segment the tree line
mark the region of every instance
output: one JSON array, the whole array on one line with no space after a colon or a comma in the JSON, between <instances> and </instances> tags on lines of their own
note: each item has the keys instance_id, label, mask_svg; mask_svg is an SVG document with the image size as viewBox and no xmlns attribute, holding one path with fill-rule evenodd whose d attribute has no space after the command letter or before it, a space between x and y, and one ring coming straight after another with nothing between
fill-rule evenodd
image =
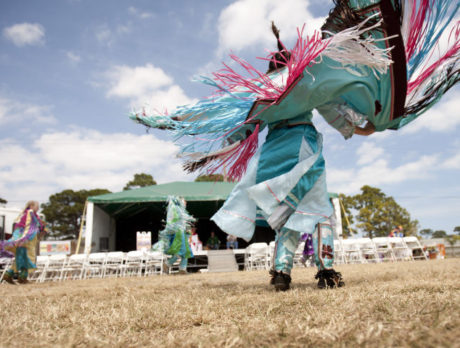
<instances>
[{"instance_id":1,"label":"tree line","mask_svg":"<svg viewBox=\"0 0 460 348\"><path fill-rule=\"evenodd\" d=\"M402 225L405 235L419 235L424 238L443 238L452 239L453 243L460 238L460 226L455 227L452 235L442 230L434 230L427 228L419 229L419 222L411 217L408 211L397 203L393 197L387 195L378 188L365 185L360 189L360 193L353 195L340 194L342 213L342 227L344 237L349 237L359 233L370 238L388 235L392 229ZM50 196L48 202L42 204L41 208L49 227L51 238L77 238L79 232L84 205L88 197L111 193L108 189L98 188L97 189L76 191L67 189ZM144 173L138 173L124 186L123 190L129 190L157 184L152 175ZM207 182L225 181L224 176L220 174L200 175L194 181L199 182ZM7 204L6 200L0 197L0 204Z\"/></svg>"},{"instance_id":2,"label":"tree line","mask_svg":"<svg viewBox=\"0 0 460 348\"><path fill-rule=\"evenodd\" d=\"M460 226L455 227L452 234L448 234L445 230L419 229L419 221L411 218L410 214L406 209L399 205L393 197L387 195L379 189L366 185L360 188L360 193L352 196L348 196L343 194L339 195L342 205L342 227L344 236L351 236L360 232L365 236L371 238L376 237L387 236L394 227L402 226L405 235L418 235L424 238L452 238L456 240L460 237Z\"/></svg>"},{"instance_id":3,"label":"tree line","mask_svg":"<svg viewBox=\"0 0 460 348\"><path fill-rule=\"evenodd\" d=\"M68 189L55 194L51 195L48 202L41 204L41 211L44 215L49 227L49 237L54 238L62 238L74 239L78 238L82 215L85 203L88 197L111 193L112 192L106 189L96 188L98 189L76 191ZM144 173L138 173L124 186L123 191L154 185L157 184L152 175ZM218 174L212 175L203 175L196 178L195 181L224 181L223 175Z\"/></svg>"}]
</instances>

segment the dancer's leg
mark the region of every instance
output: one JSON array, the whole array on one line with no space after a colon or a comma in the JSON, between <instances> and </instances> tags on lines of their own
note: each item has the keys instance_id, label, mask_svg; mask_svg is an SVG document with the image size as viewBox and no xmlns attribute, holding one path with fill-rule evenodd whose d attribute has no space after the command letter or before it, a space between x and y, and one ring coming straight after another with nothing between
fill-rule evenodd
<instances>
[{"instance_id":1,"label":"dancer's leg","mask_svg":"<svg viewBox=\"0 0 460 348\"><path fill-rule=\"evenodd\" d=\"M4 274L2 279L0 280L3 280L11 284L15 284L14 279L14 271L12 267L11 269L7 270Z\"/></svg>"},{"instance_id":2,"label":"dancer's leg","mask_svg":"<svg viewBox=\"0 0 460 348\"><path fill-rule=\"evenodd\" d=\"M179 267L179 271L185 272L187 271L188 259L184 257L181 257L181 259Z\"/></svg>"},{"instance_id":3,"label":"dancer's leg","mask_svg":"<svg viewBox=\"0 0 460 348\"><path fill-rule=\"evenodd\" d=\"M334 243L332 227L329 222L325 223L319 223L313 235L313 245L315 253L315 263L318 268L318 272L315 277L318 281L318 288L326 288L341 287L345 285L342 278L341 274L332 268L334 260Z\"/></svg>"},{"instance_id":4,"label":"dancer's leg","mask_svg":"<svg viewBox=\"0 0 460 348\"><path fill-rule=\"evenodd\" d=\"M28 282L27 277L28 279L28 270L24 268L20 270L18 277L18 282L21 283L26 283Z\"/></svg>"},{"instance_id":5,"label":"dancer's leg","mask_svg":"<svg viewBox=\"0 0 460 348\"><path fill-rule=\"evenodd\" d=\"M289 275L293 266L293 261L296 249L298 244L299 238L299 233L285 228L284 228L277 232L275 244L274 261L274 267L275 271L284 273Z\"/></svg>"},{"instance_id":6,"label":"dancer's leg","mask_svg":"<svg viewBox=\"0 0 460 348\"><path fill-rule=\"evenodd\" d=\"M167 261L167 265L170 266L171 266L175 263L178 258L178 257L177 253L176 255L172 255Z\"/></svg>"},{"instance_id":7,"label":"dancer's leg","mask_svg":"<svg viewBox=\"0 0 460 348\"><path fill-rule=\"evenodd\" d=\"M320 270L327 269L331 269L333 265L334 259L334 243L332 227L330 224L323 223L319 223L313 235L313 243L315 258L315 263L319 271Z\"/></svg>"}]
</instances>

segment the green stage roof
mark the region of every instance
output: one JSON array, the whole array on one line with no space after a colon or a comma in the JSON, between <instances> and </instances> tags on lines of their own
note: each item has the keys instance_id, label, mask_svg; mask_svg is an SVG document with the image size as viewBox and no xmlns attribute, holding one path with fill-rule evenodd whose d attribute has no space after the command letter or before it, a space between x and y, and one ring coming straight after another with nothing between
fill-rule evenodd
<instances>
[{"instance_id":1,"label":"green stage roof","mask_svg":"<svg viewBox=\"0 0 460 348\"><path fill-rule=\"evenodd\" d=\"M114 193L89 197L88 201L98 204L101 203L120 203L155 202L164 202L169 195L173 195L182 197L187 201L208 201L225 200L228 196L236 183L220 182L173 182L165 184L156 185Z\"/></svg>"},{"instance_id":2,"label":"green stage roof","mask_svg":"<svg viewBox=\"0 0 460 348\"><path fill-rule=\"evenodd\" d=\"M183 197L187 202L187 209L197 218L212 216L220 207L227 198L236 184L225 182L172 182L167 184L155 185L114 193L88 197L88 201L92 202L114 217L130 216L146 210L159 213L164 213L165 209L164 205L169 195L173 195ZM329 193L332 199L338 195Z\"/></svg>"},{"instance_id":3,"label":"green stage roof","mask_svg":"<svg viewBox=\"0 0 460 348\"><path fill-rule=\"evenodd\" d=\"M229 195L236 183L218 182L173 182L165 184L156 185L135 189L120 192L89 197L88 201L92 202L112 216L116 218L129 217L147 211L153 214L164 214L166 208L165 204L169 195L173 195L183 197L187 202L187 209L191 214L197 218L208 218L214 214L220 207Z\"/></svg>"}]
</instances>

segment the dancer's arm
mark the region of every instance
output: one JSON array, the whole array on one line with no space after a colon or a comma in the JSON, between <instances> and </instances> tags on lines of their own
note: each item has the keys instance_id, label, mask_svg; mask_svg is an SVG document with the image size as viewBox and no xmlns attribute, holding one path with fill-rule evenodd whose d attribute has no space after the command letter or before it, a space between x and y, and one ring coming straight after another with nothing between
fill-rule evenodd
<instances>
[{"instance_id":1,"label":"dancer's arm","mask_svg":"<svg viewBox=\"0 0 460 348\"><path fill-rule=\"evenodd\" d=\"M362 127L356 126L355 129L354 133L358 135L367 136L373 134L375 131L375 127L372 123L368 121L364 127Z\"/></svg>"}]
</instances>

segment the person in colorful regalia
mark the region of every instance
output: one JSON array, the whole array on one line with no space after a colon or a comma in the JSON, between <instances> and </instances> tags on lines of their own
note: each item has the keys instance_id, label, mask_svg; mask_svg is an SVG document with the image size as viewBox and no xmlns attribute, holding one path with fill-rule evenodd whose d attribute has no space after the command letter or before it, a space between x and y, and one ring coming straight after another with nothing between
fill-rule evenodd
<instances>
[{"instance_id":1,"label":"person in colorful regalia","mask_svg":"<svg viewBox=\"0 0 460 348\"><path fill-rule=\"evenodd\" d=\"M168 196L168 204L166 224L164 229L159 232L158 242L151 247L155 251L160 251L170 256L163 265L164 271L168 272L170 267L180 258L179 271L180 274L186 274L187 272L188 259L193 257L193 253L190 246L189 241L192 224L195 220L186 210L186 203L184 199L176 196Z\"/></svg>"},{"instance_id":2,"label":"person in colorful regalia","mask_svg":"<svg viewBox=\"0 0 460 348\"><path fill-rule=\"evenodd\" d=\"M323 118L347 139L356 134L365 136L388 129L396 130L407 125L431 107L453 86L460 80L460 23L456 22L452 30L447 50L441 54L437 44L443 32L451 24L460 6L458 2L450 0L334 0L335 4L320 32L304 37L301 29L294 49L287 50L279 39L278 29L273 25L272 29L278 40L278 51L269 55L269 70L264 74L236 56L231 57L248 73L245 77L229 66L201 81L216 88L216 94L195 104L179 107L170 115L150 115L144 111L132 114L131 118L145 126L171 130L178 138L185 135L193 136L193 142L183 147L182 156L187 159L185 166L188 171L205 170L212 173L224 166L229 177L239 181L221 209L211 218L223 231L249 241L253 236L258 217L262 218L277 233L271 282L277 291L290 289L293 256L300 238L304 234L311 235L319 288L339 287L344 284L341 275L332 268L334 258L332 208L326 189L325 164L322 154L322 137L312 125L312 112L315 108ZM268 133L262 148L258 149L259 131L268 127Z\"/></svg>"},{"instance_id":3,"label":"person in colorful regalia","mask_svg":"<svg viewBox=\"0 0 460 348\"><path fill-rule=\"evenodd\" d=\"M18 283L24 284L28 282L28 278L29 272L35 269L37 243L39 242L40 236L47 232L45 224L40 218L37 213L40 204L36 201L29 201L22 212L15 221L13 234L10 239L0 243L0 248L1 252L15 258L11 269L7 270L3 276L3 280L11 284L15 284L14 278L17 274Z\"/></svg>"}]
</instances>

